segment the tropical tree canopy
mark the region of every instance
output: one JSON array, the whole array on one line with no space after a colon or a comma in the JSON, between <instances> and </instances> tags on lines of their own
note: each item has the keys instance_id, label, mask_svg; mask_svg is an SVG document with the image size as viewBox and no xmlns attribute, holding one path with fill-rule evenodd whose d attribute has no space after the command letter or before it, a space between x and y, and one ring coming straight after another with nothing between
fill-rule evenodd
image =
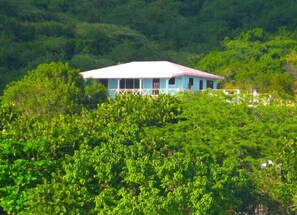
<instances>
[{"instance_id":1,"label":"tropical tree canopy","mask_svg":"<svg viewBox=\"0 0 297 215\"><path fill-rule=\"evenodd\" d=\"M2 97L2 102L6 104L11 104L20 111L29 116L35 115L46 116L50 116L59 114L74 113L78 112L83 105L91 107L94 107L94 102L100 103L106 99L106 95L105 88L101 85L96 84L95 82L90 80L86 83L79 74L79 70L71 68L68 64L60 63L53 63L47 64L42 64L38 66L36 70L30 71L28 73L25 77L18 81L13 82L6 88Z\"/></svg>"},{"instance_id":2,"label":"tropical tree canopy","mask_svg":"<svg viewBox=\"0 0 297 215\"><path fill-rule=\"evenodd\" d=\"M244 101L240 104L227 102L224 95L217 96L211 92L203 94L187 94L173 97L164 95L157 98L127 95L122 95L98 105L96 109L90 110L85 109L78 114L56 115L41 121L37 115L25 116L17 110L3 104L1 108L0 163L0 193L2 210L9 214L108 214L121 213L144 214L207 214L254 213L261 204L269 213L286 214L296 210L296 136L297 113L295 107L274 103L264 106L250 107Z\"/></svg>"}]
</instances>

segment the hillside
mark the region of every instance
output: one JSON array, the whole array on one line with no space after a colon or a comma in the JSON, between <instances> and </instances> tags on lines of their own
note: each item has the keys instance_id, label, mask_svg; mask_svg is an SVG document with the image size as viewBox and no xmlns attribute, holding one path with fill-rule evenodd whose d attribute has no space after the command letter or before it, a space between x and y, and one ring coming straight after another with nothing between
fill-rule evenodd
<instances>
[{"instance_id":1,"label":"hillside","mask_svg":"<svg viewBox=\"0 0 297 215\"><path fill-rule=\"evenodd\" d=\"M228 0L224 1L218 0L199 0L195 1L183 0L174 1L164 0L88 0L84 1L74 0L53 1L43 0L1 0L0 5L0 15L1 19L0 28L0 93L6 84L21 77L29 70L35 69L39 64L54 61L68 62L73 66L82 70L101 67L134 60L167 60L186 65L197 65L197 58L199 62L206 54L213 50L224 50L224 43L226 36L230 40L237 39L242 33L258 27L262 28L268 37L277 37L281 29L285 29L288 35L287 39L296 40L295 28L297 21L295 14L297 7L294 0L275 0L271 1L261 0ZM291 45L287 51L281 54L286 55L296 47ZM216 67L215 72L220 73L220 69ZM207 68L202 68L211 71L211 67ZM283 69L279 74L286 73ZM293 89L287 89L290 93ZM290 77L289 86L292 82Z\"/></svg>"},{"instance_id":2,"label":"hillside","mask_svg":"<svg viewBox=\"0 0 297 215\"><path fill-rule=\"evenodd\" d=\"M280 215L297 214L297 113L296 102L292 98L297 95L297 24L295 0L173 0L0 0L0 211L0 215L55 214L150 214L276 214ZM121 94L109 100L106 88L92 80L85 81L79 71L136 60L167 60L224 76L225 80L219 83L222 88L257 90L270 99L261 103L261 97L251 97L204 90L197 93L183 93L173 96L162 94L155 96Z\"/></svg>"}]
</instances>

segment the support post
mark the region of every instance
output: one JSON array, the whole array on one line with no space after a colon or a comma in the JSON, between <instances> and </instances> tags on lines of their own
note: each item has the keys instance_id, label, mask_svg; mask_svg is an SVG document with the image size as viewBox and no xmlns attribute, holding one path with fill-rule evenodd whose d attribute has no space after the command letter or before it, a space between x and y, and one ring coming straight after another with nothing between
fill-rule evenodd
<instances>
[{"instance_id":1,"label":"support post","mask_svg":"<svg viewBox=\"0 0 297 215\"><path fill-rule=\"evenodd\" d=\"M139 79L139 94L142 95L142 83L143 79Z\"/></svg>"},{"instance_id":2,"label":"support post","mask_svg":"<svg viewBox=\"0 0 297 215\"><path fill-rule=\"evenodd\" d=\"M166 81L166 94L168 94L169 82L170 79L167 78Z\"/></svg>"},{"instance_id":3,"label":"support post","mask_svg":"<svg viewBox=\"0 0 297 215\"><path fill-rule=\"evenodd\" d=\"M120 80L122 79L117 79L117 87L116 94L119 94L120 90Z\"/></svg>"}]
</instances>

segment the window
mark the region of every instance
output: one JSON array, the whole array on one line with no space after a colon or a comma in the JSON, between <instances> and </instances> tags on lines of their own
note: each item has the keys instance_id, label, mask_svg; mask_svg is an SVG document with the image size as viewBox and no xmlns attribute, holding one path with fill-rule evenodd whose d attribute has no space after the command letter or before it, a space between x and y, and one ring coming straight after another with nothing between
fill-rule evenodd
<instances>
[{"instance_id":1,"label":"window","mask_svg":"<svg viewBox=\"0 0 297 215\"><path fill-rule=\"evenodd\" d=\"M175 77L173 77L169 79L169 85L175 85Z\"/></svg>"},{"instance_id":2,"label":"window","mask_svg":"<svg viewBox=\"0 0 297 215\"><path fill-rule=\"evenodd\" d=\"M140 85L140 83L139 79L134 79L134 87L135 89L139 89Z\"/></svg>"},{"instance_id":3,"label":"window","mask_svg":"<svg viewBox=\"0 0 297 215\"><path fill-rule=\"evenodd\" d=\"M108 79L102 79L101 78L100 83L106 87L107 89L108 85Z\"/></svg>"},{"instance_id":4,"label":"window","mask_svg":"<svg viewBox=\"0 0 297 215\"><path fill-rule=\"evenodd\" d=\"M120 82L120 89L125 89L125 79L121 79Z\"/></svg>"},{"instance_id":5,"label":"window","mask_svg":"<svg viewBox=\"0 0 297 215\"><path fill-rule=\"evenodd\" d=\"M133 79L126 79L126 87L124 88L129 89L133 89Z\"/></svg>"},{"instance_id":6,"label":"window","mask_svg":"<svg viewBox=\"0 0 297 215\"><path fill-rule=\"evenodd\" d=\"M213 89L214 87L214 81L212 80L207 80L207 88L209 88Z\"/></svg>"},{"instance_id":7,"label":"window","mask_svg":"<svg viewBox=\"0 0 297 215\"><path fill-rule=\"evenodd\" d=\"M203 88L203 80L200 80L199 85L199 89L202 90Z\"/></svg>"},{"instance_id":8,"label":"window","mask_svg":"<svg viewBox=\"0 0 297 215\"><path fill-rule=\"evenodd\" d=\"M189 78L189 86L193 86L194 84L194 79L193 78Z\"/></svg>"},{"instance_id":9,"label":"window","mask_svg":"<svg viewBox=\"0 0 297 215\"><path fill-rule=\"evenodd\" d=\"M194 85L194 81L193 78L189 78L188 87L188 89L192 89L190 88Z\"/></svg>"},{"instance_id":10,"label":"window","mask_svg":"<svg viewBox=\"0 0 297 215\"><path fill-rule=\"evenodd\" d=\"M96 83L104 85L106 88L108 85L108 79L94 79Z\"/></svg>"},{"instance_id":11,"label":"window","mask_svg":"<svg viewBox=\"0 0 297 215\"><path fill-rule=\"evenodd\" d=\"M120 82L120 89L139 89L140 84L139 83L139 79L121 79Z\"/></svg>"}]
</instances>

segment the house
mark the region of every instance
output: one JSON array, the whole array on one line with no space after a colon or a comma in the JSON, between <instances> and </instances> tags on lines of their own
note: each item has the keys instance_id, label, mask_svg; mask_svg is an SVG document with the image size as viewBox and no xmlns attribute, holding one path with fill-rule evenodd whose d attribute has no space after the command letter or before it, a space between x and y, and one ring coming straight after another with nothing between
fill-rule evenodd
<instances>
[{"instance_id":1,"label":"house","mask_svg":"<svg viewBox=\"0 0 297 215\"><path fill-rule=\"evenodd\" d=\"M173 63L166 61L145 61L141 62L132 62L98 69L82 72L81 73L84 79L91 78L97 82L106 86L110 97L113 97L117 94L129 93L145 95L157 95L165 93L173 95L179 92L196 91L209 88L216 89L218 80L223 80L223 77L215 75L194 69Z\"/></svg>"}]
</instances>

